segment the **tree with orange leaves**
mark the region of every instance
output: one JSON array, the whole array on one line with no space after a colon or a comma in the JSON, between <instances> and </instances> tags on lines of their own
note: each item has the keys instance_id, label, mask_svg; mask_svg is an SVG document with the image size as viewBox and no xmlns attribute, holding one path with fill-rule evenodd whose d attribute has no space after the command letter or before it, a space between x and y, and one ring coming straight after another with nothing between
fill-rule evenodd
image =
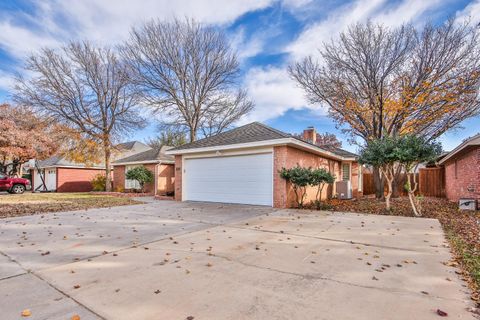
<instances>
[{"instance_id":1,"label":"tree with orange leaves","mask_svg":"<svg viewBox=\"0 0 480 320\"><path fill-rule=\"evenodd\" d=\"M291 75L304 90L310 102L328 105L330 115L338 125L348 127L344 130L354 139L359 138L365 143L388 136L411 134L424 137L429 141L437 138L446 131L459 126L463 120L480 114L479 86L480 80L480 55L479 28L468 23L458 23L450 19L445 24L437 26L427 25L420 31L409 25L392 28L367 22L353 25L336 40L324 45L321 54L321 62L309 57L290 66L289 71ZM377 168L374 172L377 197L383 197L383 185Z\"/></svg>"},{"instance_id":2,"label":"tree with orange leaves","mask_svg":"<svg viewBox=\"0 0 480 320\"><path fill-rule=\"evenodd\" d=\"M42 159L51 156L58 148L57 140L53 136L53 127L51 122L45 121L38 117L28 108L16 107L6 104L0 104L0 172L13 176L21 173L21 165L33 158L37 158Z\"/></svg>"}]
</instances>

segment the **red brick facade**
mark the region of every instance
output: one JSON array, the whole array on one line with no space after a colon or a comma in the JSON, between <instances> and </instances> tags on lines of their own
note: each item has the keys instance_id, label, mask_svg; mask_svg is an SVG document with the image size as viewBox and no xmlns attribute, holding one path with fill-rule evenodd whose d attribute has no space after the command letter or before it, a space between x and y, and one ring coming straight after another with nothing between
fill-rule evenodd
<instances>
[{"instance_id":1,"label":"red brick facade","mask_svg":"<svg viewBox=\"0 0 480 320\"><path fill-rule=\"evenodd\" d=\"M174 168L173 164L162 164L160 165L152 163L154 164L144 164L145 167L153 173L158 175L154 182L145 185L145 192L153 194L155 191L155 181L157 181L157 194L165 194L166 192L170 192L174 190ZM125 190L125 173L126 165L119 165L114 167L113 172L114 178L114 190L120 192L129 191L133 190Z\"/></svg>"},{"instance_id":2,"label":"red brick facade","mask_svg":"<svg viewBox=\"0 0 480 320\"><path fill-rule=\"evenodd\" d=\"M461 198L472 198L480 200L480 146L474 146L463 150L450 159L445 164L445 190L447 199L457 202Z\"/></svg>"},{"instance_id":3,"label":"red brick facade","mask_svg":"<svg viewBox=\"0 0 480 320\"><path fill-rule=\"evenodd\" d=\"M297 164L303 167L321 168L323 167L338 178L339 180L341 176L341 162L335 160L324 158L312 153L291 147L283 146L274 147L274 192L273 199L274 207L284 208L293 206L295 202L296 198L294 191L290 184L280 177L279 172L282 168L282 167L289 168L295 167ZM317 188L315 187L307 187L307 193L305 201L307 203L315 199ZM335 185L323 189L322 195L322 199L333 196L335 193ZM355 186L358 191L358 181ZM353 172L354 165L352 166L352 174ZM352 183L352 189L354 186L352 181Z\"/></svg>"},{"instance_id":4,"label":"red brick facade","mask_svg":"<svg viewBox=\"0 0 480 320\"><path fill-rule=\"evenodd\" d=\"M284 208L292 206L295 201L295 195L293 189L285 180L280 177L279 172L282 167L289 168L299 165L305 167L311 167L316 168L323 167L336 176L337 180L341 178L341 161L324 158L312 153L287 146L275 146L273 154L273 206L279 208ZM182 155L175 155L175 200L182 201ZM356 197L362 193L358 191L359 178L358 180L359 171L358 173L359 166L357 162L353 162L351 168L351 173L353 196ZM307 190L306 203L315 199L317 189L310 186ZM322 199L335 195L335 185L323 189Z\"/></svg>"},{"instance_id":5,"label":"red brick facade","mask_svg":"<svg viewBox=\"0 0 480 320\"><path fill-rule=\"evenodd\" d=\"M75 168L64 168L58 167L56 174L57 184L56 182L57 187L56 192L88 192L92 190L91 180L98 174L104 174L105 170L101 169Z\"/></svg>"},{"instance_id":6,"label":"red brick facade","mask_svg":"<svg viewBox=\"0 0 480 320\"><path fill-rule=\"evenodd\" d=\"M174 168L175 174L174 173L175 179L175 200L180 201L182 200L182 174L183 170L182 163L182 156L180 155L176 155L175 158L175 170Z\"/></svg>"}]
</instances>

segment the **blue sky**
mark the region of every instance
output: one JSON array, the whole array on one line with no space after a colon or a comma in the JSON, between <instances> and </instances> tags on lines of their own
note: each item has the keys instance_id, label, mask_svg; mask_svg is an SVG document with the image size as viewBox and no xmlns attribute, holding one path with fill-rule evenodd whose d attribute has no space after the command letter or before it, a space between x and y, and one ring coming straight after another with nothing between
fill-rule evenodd
<instances>
[{"instance_id":1,"label":"blue sky","mask_svg":"<svg viewBox=\"0 0 480 320\"><path fill-rule=\"evenodd\" d=\"M307 55L316 54L322 43L334 38L351 23L368 19L394 27L407 21L419 27L426 22L441 23L449 17L461 20L469 18L475 22L480 22L480 0L357 0L353 1L337 0L214 0L170 1L144 0L140 1L126 0L21 0L17 1L3 0L0 4L0 102L9 100L15 73L22 73L22 67L25 57L44 46L57 48L67 41L87 39L99 45L115 45L127 38L130 28L152 18L167 19L174 17L192 17L199 21L217 26L225 30L232 45L238 52L242 73L242 84L248 91L256 106L255 110L240 122L260 121L289 133L301 132L306 126L315 126L319 132L334 132L343 142L343 147L354 152L357 147L348 144L347 139L328 117L326 109L322 106L308 104L302 92L288 76L286 68L290 63ZM452 149L463 139L480 131L480 117L464 121L462 127L444 135L440 139L446 150ZM127 138L142 140L155 134L153 124Z\"/></svg>"}]
</instances>

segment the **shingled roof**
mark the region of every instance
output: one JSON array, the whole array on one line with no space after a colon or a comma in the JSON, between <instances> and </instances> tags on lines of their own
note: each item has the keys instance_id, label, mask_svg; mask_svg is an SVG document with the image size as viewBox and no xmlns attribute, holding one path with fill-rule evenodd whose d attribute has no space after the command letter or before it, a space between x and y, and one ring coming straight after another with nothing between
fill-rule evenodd
<instances>
[{"instance_id":1,"label":"shingled roof","mask_svg":"<svg viewBox=\"0 0 480 320\"><path fill-rule=\"evenodd\" d=\"M167 146L163 146L160 148L155 148L142 152L114 161L113 164L130 163L134 163L136 162L143 163L151 161L152 162L160 162L164 161L166 162L170 162L174 161L174 157L170 155L164 154L168 150L172 148Z\"/></svg>"},{"instance_id":2,"label":"shingled roof","mask_svg":"<svg viewBox=\"0 0 480 320\"><path fill-rule=\"evenodd\" d=\"M254 122L210 137L202 139L171 149L170 151L189 149L210 147L246 143L293 137L291 135L272 128L258 122Z\"/></svg>"},{"instance_id":3,"label":"shingled roof","mask_svg":"<svg viewBox=\"0 0 480 320\"><path fill-rule=\"evenodd\" d=\"M68 160L67 158L62 156L57 155L49 158L45 160L41 160L37 162L37 164L38 168L59 167L64 167L87 168L97 168L101 169L106 167L102 164L96 164L94 163L90 164L80 163Z\"/></svg>"},{"instance_id":4,"label":"shingled roof","mask_svg":"<svg viewBox=\"0 0 480 320\"><path fill-rule=\"evenodd\" d=\"M278 130L258 122L254 122L210 137L209 137L192 142L169 150L170 151L190 150L192 149L213 147L249 143L281 139L291 138L308 144L316 148L320 151L331 153L339 157L354 158L359 157L355 154L339 148L322 148L309 142L287 133Z\"/></svg>"}]
</instances>

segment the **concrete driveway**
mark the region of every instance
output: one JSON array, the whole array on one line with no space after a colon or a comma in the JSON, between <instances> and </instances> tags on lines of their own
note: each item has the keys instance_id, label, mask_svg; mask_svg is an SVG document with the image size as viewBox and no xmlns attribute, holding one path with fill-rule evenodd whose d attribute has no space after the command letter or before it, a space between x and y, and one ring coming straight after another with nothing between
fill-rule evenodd
<instances>
[{"instance_id":1,"label":"concrete driveway","mask_svg":"<svg viewBox=\"0 0 480 320\"><path fill-rule=\"evenodd\" d=\"M68 319L77 313L82 319L385 319L438 319L437 308L449 313L449 319L474 319L466 309L470 306L468 291L453 269L442 264L451 258L438 220L336 213L332 214L236 205L154 201L140 205L4 219L0 221L0 319L20 319L21 310L29 308L33 314L28 319Z\"/></svg>"}]
</instances>

